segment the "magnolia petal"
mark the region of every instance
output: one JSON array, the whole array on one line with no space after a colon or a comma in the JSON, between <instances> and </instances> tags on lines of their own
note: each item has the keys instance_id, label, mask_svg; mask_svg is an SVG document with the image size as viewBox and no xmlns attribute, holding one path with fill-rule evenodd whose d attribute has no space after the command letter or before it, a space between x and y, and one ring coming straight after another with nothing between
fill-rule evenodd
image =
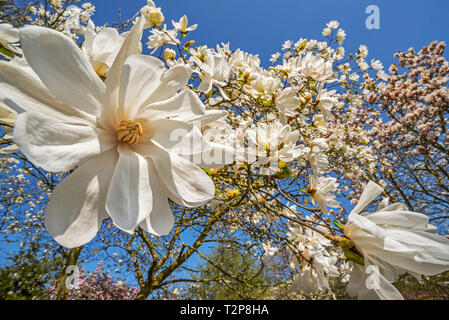
<instances>
[{"instance_id":1,"label":"magnolia petal","mask_svg":"<svg viewBox=\"0 0 449 320\"><path fill-rule=\"evenodd\" d=\"M116 226L126 232L133 233L135 228L145 219L152 210L153 202L152 191L149 180L147 161L140 155L136 153L126 144L120 144L118 147L119 157L108 191L106 202L106 209Z\"/></svg>"},{"instance_id":2,"label":"magnolia petal","mask_svg":"<svg viewBox=\"0 0 449 320\"><path fill-rule=\"evenodd\" d=\"M203 79L198 87L198 90L203 91L201 92L208 93L212 88L212 80L210 79Z\"/></svg>"},{"instance_id":3,"label":"magnolia petal","mask_svg":"<svg viewBox=\"0 0 449 320\"><path fill-rule=\"evenodd\" d=\"M82 161L101 153L111 148L115 145L115 137L111 137L108 133L100 129L96 129L86 126L65 123L49 117L35 113L27 112L18 115L15 124L13 141L18 144L22 152L36 165L41 167L50 172L63 172L71 169Z\"/></svg>"},{"instance_id":4,"label":"magnolia petal","mask_svg":"<svg viewBox=\"0 0 449 320\"><path fill-rule=\"evenodd\" d=\"M376 256L390 264L420 274L430 276L449 270L449 239L439 235L423 231L410 229L410 230L387 228L383 228L386 236L382 245L373 242L370 246L363 249L370 254Z\"/></svg>"},{"instance_id":5,"label":"magnolia petal","mask_svg":"<svg viewBox=\"0 0 449 320\"><path fill-rule=\"evenodd\" d=\"M20 148L15 144L13 144L6 147L0 147L0 154L9 154L16 153L20 151Z\"/></svg>"},{"instance_id":6,"label":"magnolia petal","mask_svg":"<svg viewBox=\"0 0 449 320\"><path fill-rule=\"evenodd\" d=\"M177 155L168 152L160 146L154 143L149 144L140 144L138 152L146 157L149 157L157 173L162 184L165 188L170 199L180 205L188 207L195 207L204 204L213 198L215 193L215 187L212 181L206 173L196 165Z\"/></svg>"},{"instance_id":7,"label":"magnolia petal","mask_svg":"<svg viewBox=\"0 0 449 320\"><path fill-rule=\"evenodd\" d=\"M174 225L175 220L172 212L169 205L167 195L164 189L159 180L159 178L151 161L148 161L149 177L150 181L151 189L153 193L153 207L149 215L145 220L140 223L140 226L146 231L156 235L161 236L168 235L172 229Z\"/></svg>"},{"instance_id":8,"label":"magnolia petal","mask_svg":"<svg viewBox=\"0 0 449 320\"><path fill-rule=\"evenodd\" d=\"M234 148L216 143L209 143L203 136L200 129L188 123L170 119L157 119L148 123L148 128L158 128L151 140L157 143L169 152L181 156L202 168L220 168L227 164L233 163L234 159Z\"/></svg>"},{"instance_id":9,"label":"magnolia petal","mask_svg":"<svg viewBox=\"0 0 449 320\"><path fill-rule=\"evenodd\" d=\"M118 120L116 111L119 104L119 92L121 77L124 65L127 58L132 55L140 52L141 45L140 41L142 36L144 24L144 18L140 16L130 31L127 36L109 71L108 75L105 81L105 83L107 90L107 103L106 103L100 118L100 123L107 127L116 127Z\"/></svg>"},{"instance_id":10,"label":"magnolia petal","mask_svg":"<svg viewBox=\"0 0 449 320\"><path fill-rule=\"evenodd\" d=\"M55 240L60 244L69 248L73 248L81 246L87 243L93 239L97 233L101 225L103 219L107 218L107 213L105 209L105 204L107 189L115 167L118 156L115 149L111 149L89 160L62 181L53 191L46 209L45 224L46 229Z\"/></svg>"},{"instance_id":11,"label":"magnolia petal","mask_svg":"<svg viewBox=\"0 0 449 320\"><path fill-rule=\"evenodd\" d=\"M126 60L121 77L118 111L118 117L122 119L134 119L138 111L148 98L150 96L158 89L161 83L161 78L165 70L165 64L156 58L151 56L133 55Z\"/></svg>"},{"instance_id":12,"label":"magnolia petal","mask_svg":"<svg viewBox=\"0 0 449 320\"><path fill-rule=\"evenodd\" d=\"M378 226L373 222L362 216L358 215L353 215L349 217L349 220L345 227L343 231L346 236L353 240L357 247L363 250L368 246L376 245L381 247L386 236L384 230Z\"/></svg>"},{"instance_id":13,"label":"magnolia petal","mask_svg":"<svg viewBox=\"0 0 449 320\"><path fill-rule=\"evenodd\" d=\"M148 105L156 102L168 99L174 96L177 92L185 87L191 75L191 68L187 65L176 65L165 72L161 78L161 82L158 88L154 90L153 94L150 95L144 103L144 105Z\"/></svg>"},{"instance_id":14,"label":"magnolia petal","mask_svg":"<svg viewBox=\"0 0 449 320\"><path fill-rule=\"evenodd\" d=\"M78 110L72 106L68 106L59 101L44 85L31 68L21 66L16 64L3 62L0 61L0 100L16 112L20 112L29 111L41 113L66 122L75 123L94 123L95 119L94 117Z\"/></svg>"},{"instance_id":15,"label":"magnolia petal","mask_svg":"<svg viewBox=\"0 0 449 320\"><path fill-rule=\"evenodd\" d=\"M185 122L195 122L195 125L199 126L203 126L226 115L226 112L217 110L207 111L204 105L198 97L193 91L187 89L172 97L172 98L149 105L140 111L137 116L137 120L154 119L168 118Z\"/></svg>"},{"instance_id":16,"label":"magnolia petal","mask_svg":"<svg viewBox=\"0 0 449 320\"><path fill-rule=\"evenodd\" d=\"M366 218L378 225L386 225L392 227L407 228L423 227L427 227L429 219L429 217L423 214L409 211L381 211L365 215Z\"/></svg>"},{"instance_id":17,"label":"magnolia petal","mask_svg":"<svg viewBox=\"0 0 449 320\"><path fill-rule=\"evenodd\" d=\"M106 92L106 87L94 71L87 58L73 41L61 33L53 30L34 26L25 26L20 33L20 38L26 60L42 81L58 99L62 101L69 106L76 107L90 114L99 116Z\"/></svg>"},{"instance_id":18,"label":"magnolia petal","mask_svg":"<svg viewBox=\"0 0 449 320\"><path fill-rule=\"evenodd\" d=\"M359 300L403 300L402 296L398 290L380 273L376 271L376 266L366 264L365 268L355 264L351 276L351 277L347 286L347 291L350 296L357 296Z\"/></svg>"},{"instance_id":19,"label":"magnolia petal","mask_svg":"<svg viewBox=\"0 0 449 320\"><path fill-rule=\"evenodd\" d=\"M383 188L378 185L372 181L369 181L369 182L365 188L357 204L353 209L350 214L350 215L359 213L371 202L378 196L383 193Z\"/></svg>"}]
</instances>

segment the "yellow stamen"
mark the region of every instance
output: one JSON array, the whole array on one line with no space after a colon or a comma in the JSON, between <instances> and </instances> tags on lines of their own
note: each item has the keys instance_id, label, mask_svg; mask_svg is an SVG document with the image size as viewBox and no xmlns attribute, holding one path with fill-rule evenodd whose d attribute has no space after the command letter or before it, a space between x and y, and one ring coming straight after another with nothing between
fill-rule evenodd
<instances>
[{"instance_id":1,"label":"yellow stamen","mask_svg":"<svg viewBox=\"0 0 449 320\"><path fill-rule=\"evenodd\" d=\"M116 131L117 133L117 137L120 142L125 142L130 144L134 144L138 142L139 142L143 135L143 130L141 124L137 122L130 120L122 120Z\"/></svg>"}]
</instances>

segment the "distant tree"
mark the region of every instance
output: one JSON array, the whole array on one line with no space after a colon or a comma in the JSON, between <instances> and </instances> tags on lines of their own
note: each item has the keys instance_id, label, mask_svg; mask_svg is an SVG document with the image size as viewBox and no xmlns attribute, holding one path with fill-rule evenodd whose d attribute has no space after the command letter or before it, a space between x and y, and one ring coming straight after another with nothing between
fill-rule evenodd
<instances>
[{"instance_id":1,"label":"distant tree","mask_svg":"<svg viewBox=\"0 0 449 320\"><path fill-rule=\"evenodd\" d=\"M36 254L36 248L31 248L28 250L15 255L9 258L14 263L0 269L0 300L37 300L48 299L48 284L57 279L59 269L61 265L61 259L46 259Z\"/></svg>"},{"instance_id":2,"label":"distant tree","mask_svg":"<svg viewBox=\"0 0 449 320\"><path fill-rule=\"evenodd\" d=\"M273 280L268 273L267 267L261 260L254 256L239 249L238 247L221 245L213 249L211 253L206 258L205 264L199 268L199 272L191 276L196 283L190 287L187 294L190 298L197 299L221 299L225 300L242 299L263 299L267 297Z\"/></svg>"}]
</instances>

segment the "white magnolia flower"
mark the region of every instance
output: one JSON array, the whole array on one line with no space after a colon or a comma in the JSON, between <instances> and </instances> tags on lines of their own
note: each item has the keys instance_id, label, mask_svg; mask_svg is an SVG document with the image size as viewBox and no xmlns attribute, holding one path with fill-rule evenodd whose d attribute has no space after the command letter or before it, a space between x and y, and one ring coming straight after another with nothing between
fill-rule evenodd
<instances>
[{"instance_id":1,"label":"white magnolia flower","mask_svg":"<svg viewBox=\"0 0 449 320\"><path fill-rule=\"evenodd\" d=\"M325 153L329 148L328 143L327 145L326 139L322 138L315 138L310 144L310 146L304 149L304 154L307 160L310 164L314 173L319 175L324 172L329 162L327 157Z\"/></svg>"},{"instance_id":2,"label":"white magnolia flower","mask_svg":"<svg viewBox=\"0 0 449 320\"><path fill-rule=\"evenodd\" d=\"M342 44L346 37L346 34L344 30L343 29L339 29L337 33L337 42L340 44Z\"/></svg>"},{"instance_id":3,"label":"white magnolia flower","mask_svg":"<svg viewBox=\"0 0 449 320\"><path fill-rule=\"evenodd\" d=\"M329 22L325 25L329 28L332 29L337 29L339 26L339 22L335 20Z\"/></svg>"},{"instance_id":4,"label":"white magnolia flower","mask_svg":"<svg viewBox=\"0 0 449 320\"><path fill-rule=\"evenodd\" d=\"M165 45L175 45L179 43L179 39L177 37L177 31L176 29L168 30L167 31L166 26L165 24L163 30L154 29L150 32L153 34L149 36L148 39L147 45L149 49L153 49L152 52L153 53L160 47L164 46Z\"/></svg>"},{"instance_id":5,"label":"white magnolia flower","mask_svg":"<svg viewBox=\"0 0 449 320\"><path fill-rule=\"evenodd\" d=\"M106 77L116 57L126 38L127 33L120 35L115 28L105 28L97 33L95 31L95 26L90 19L87 26L85 40L82 46L83 52L87 55L92 66L97 74L101 77Z\"/></svg>"},{"instance_id":6,"label":"white magnolia flower","mask_svg":"<svg viewBox=\"0 0 449 320\"><path fill-rule=\"evenodd\" d=\"M333 74L332 63L323 59L322 57L312 54L312 52L308 52L306 56L302 58L299 65L298 70L303 77L314 80L320 82L332 82L336 80L333 78Z\"/></svg>"},{"instance_id":7,"label":"white magnolia flower","mask_svg":"<svg viewBox=\"0 0 449 320\"><path fill-rule=\"evenodd\" d=\"M254 75L255 79L251 81L249 85L244 85L245 90L251 95L256 98L258 98L269 101L272 100L274 94L282 85L280 80L268 74L260 74L262 73Z\"/></svg>"},{"instance_id":8,"label":"white magnolia flower","mask_svg":"<svg viewBox=\"0 0 449 320\"><path fill-rule=\"evenodd\" d=\"M295 291L301 292L306 295L310 295L318 292L331 291L327 278L327 276L339 276L339 272L335 264L338 259L332 256L316 255L311 263L308 263L303 266L298 274L294 275L294 281L291 289Z\"/></svg>"},{"instance_id":9,"label":"white magnolia flower","mask_svg":"<svg viewBox=\"0 0 449 320\"><path fill-rule=\"evenodd\" d=\"M266 242L268 243L262 243L262 247L264 251L265 255L272 256L276 254L279 250L279 247L273 247L271 244L271 242Z\"/></svg>"},{"instance_id":10,"label":"white magnolia flower","mask_svg":"<svg viewBox=\"0 0 449 320\"><path fill-rule=\"evenodd\" d=\"M175 29L176 29L182 34L186 34L187 32L196 30L196 29L198 25L197 24L191 25L193 26L188 27L188 19L186 15L184 15L184 16L180 18L179 22L176 22L172 20L172 23Z\"/></svg>"},{"instance_id":11,"label":"white magnolia flower","mask_svg":"<svg viewBox=\"0 0 449 320\"><path fill-rule=\"evenodd\" d=\"M52 7L57 9L61 7L62 5L61 0L50 0L50 3Z\"/></svg>"},{"instance_id":12,"label":"white magnolia flower","mask_svg":"<svg viewBox=\"0 0 449 320\"><path fill-rule=\"evenodd\" d=\"M264 123L259 123L256 128L251 128L246 131L248 139L250 143L249 149L250 155L258 156L261 163L277 162L280 160L286 163L290 162L301 156L304 153L302 145L296 145L299 138L299 131L290 129L292 128L288 125L284 125L278 120L268 124Z\"/></svg>"},{"instance_id":13,"label":"white magnolia flower","mask_svg":"<svg viewBox=\"0 0 449 320\"><path fill-rule=\"evenodd\" d=\"M275 52L277 53L272 54L269 60L269 61L273 63L278 61L280 57L280 53L279 52Z\"/></svg>"},{"instance_id":14,"label":"white magnolia flower","mask_svg":"<svg viewBox=\"0 0 449 320\"><path fill-rule=\"evenodd\" d=\"M328 36L332 33L332 29L331 29L327 27L323 29L322 34L324 37Z\"/></svg>"},{"instance_id":15,"label":"white magnolia flower","mask_svg":"<svg viewBox=\"0 0 449 320\"><path fill-rule=\"evenodd\" d=\"M338 103L338 101L335 97L336 90L327 91L326 89L320 89L315 101L316 101L318 107L323 115L323 116L326 121L330 120L332 117L331 111L332 107Z\"/></svg>"},{"instance_id":16,"label":"white magnolia flower","mask_svg":"<svg viewBox=\"0 0 449 320\"><path fill-rule=\"evenodd\" d=\"M298 114L299 103L299 99L295 91L292 87L288 87L279 92L275 100L275 104L276 106L284 117L292 117Z\"/></svg>"},{"instance_id":17,"label":"white magnolia flower","mask_svg":"<svg viewBox=\"0 0 449 320\"><path fill-rule=\"evenodd\" d=\"M198 97L190 90L177 91L185 87L192 71L186 66L177 66L167 70L162 62L152 57L135 54L139 49L144 20L140 18L130 32L117 57L104 83L95 72L86 57L73 41L60 33L49 29L31 26L21 29L20 37L25 57L33 71L7 62L0 62L0 101L18 110L26 111L17 116L14 127L14 141L19 145L21 150L34 164L52 172L64 172L79 166L53 190L46 210L45 225L48 232L61 244L67 247L75 247L85 244L94 238L104 219L110 217L115 225L124 231L131 232L139 225L149 232L159 235L167 235L173 226L174 218L169 206L168 197L180 205L191 207L201 205L213 198L215 189L212 181L202 169L179 155L186 152L184 146L173 142L171 134L181 128L185 135L201 135L199 129L193 126L192 121L201 120L205 123L223 116L223 112L207 112Z\"/></svg>"},{"instance_id":18,"label":"white magnolia flower","mask_svg":"<svg viewBox=\"0 0 449 320\"><path fill-rule=\"evenodd\" d=\"M176 51L172 50L174 49L166 48L164 51L164 59L167 61L173 61L176 57Z\"/></svg>"},{"instance_id":19,"label":"white magnolia flower","mask_svg":"<svg viewBox=\"0 0 449 320\"><path fill-rule=\"evenodd\" d=\"M335 199L335 193L339 184L337 182L337 178L329 177L318 176L314 175L309 176L309 184L307 187L307 192L311 199L312 204L318 203L319 207L324 214L328 214L328 210L327 207L338 207L339 203Z\"/></svg>"},{"instance_id":20,"label":"white magnolia flower","mask_svg":"<svg viewBox=\"0 0 449 320\"><path fill-rule=\"evenodd\" d=\"M291 256L290 267L295 270L300 264L300 272L294 276L294 281L292 287L293 290L309 295L313 293L325 291L330 289L326 276L338 276L339 272L336 263L338 261L337 257L330 255L326 248L331 246L331 241L319 233L308 228L304 229L301 227L293 227L287 234L288 238L294 247L289 249ZM313 224L313 219L309 215L308 219Z\"/></svg>"},{"instance_id":21,"label":"white magnolia flower","mask_svg":"<svg viewBox=\"0 0 449 320\"><path fill-rule=\"evenodd\" d=\"M357 204L348 217L348 222L345 226L344 233L354 244L352 250L364 259L364 266L356 263L348 287L348 294L357 295L361 299L402 299L401 295L390 282L395 281L400 274L407 272L416 276L422 275L431 276L449 270L449 239L435 233L435 228L428 223L429 219L426 215L406 210L405 206L398 204L387 206L386 202L382 202L378 212L358 214L373 200L384 191L381 187L370 181L363 192ZM374 286L367 286L367 280L374 280Z\"/></svg>"},{"instance_id":22,"label":"white magnolia flower","mask_svg":"<svg viewBox=\"0 0 449 320\"><path fill-rule=\"evenodd\" d=\"M10 53L20 54L23 52L22 51L18 45L19 39L19 30L15 28L11 25L6 23L1 23L0 26L0 45L12 52ZM0 54L6 58L10 59L12 57L8 54L5 54L0 51Z\"/></svg>"},{"instance_id":23,"label":"white magnolia flower","mask_svg":"<svg viewBox=\"0 0 449 320\"><path fill-rule=\"evenodd\" d=\"M157 26L157 27L161 26L165 19L160 7L156 7L155 3L151 0L147 0L147 5L143 7L140 11L141 13L144 17L146 21L144 28L147 28L153 26Z\"/></svg>"},{"instance_id":24,"label":"white magnolia flower","mask_svg":"<svg viewBox=\"0 0 449 320\"><path fill-rule=\"evenodd\" d=\"M227 62L225 56L214 54L208 51L204 59L204 62L195 57L194 60L198 64L202 71L199 75L201 79L201 82L198 88L201 92L207 93L211 91L214 84L219 90L221 95L227 100L229 99L221 87L226 85L226 81L231 73L231 67Z\"/></svg>"},{"instance_id":25,"label":"white magnolia flower","mask_svg":"<svg viewBox=\"0 0 449 320\"><path fill-rule=\"evenodd\" d=\"M359 58L363 59L367 57L369 52L367 46L363 45L360 45L359 47L358 54L358 58Z\"/></svg>"}]
</instances>

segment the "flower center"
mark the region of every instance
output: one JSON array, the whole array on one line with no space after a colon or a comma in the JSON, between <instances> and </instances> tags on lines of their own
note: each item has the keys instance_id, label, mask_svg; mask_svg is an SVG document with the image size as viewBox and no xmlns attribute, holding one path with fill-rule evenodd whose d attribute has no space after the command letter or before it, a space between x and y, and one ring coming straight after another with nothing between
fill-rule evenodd
<instances>
[{"instance_id":1,"label":"flower center","mask_svg":"<svg viewBox=\"0 0 449 320\"><path fill-rule=\"evenodd\" d=\"M143 130L141 124L137 122L130 120L122 120L116 131L117 133L117 137L120 142L125 142L130 144L134 144L138 142L140 142L139 141L143 135Z\"/></svg>"},{"instance_id":2,"label":"flower center","mask_svg":"<svg viewBox=\"0 0 449 320\"><path fill-rule=\"evenodd\" d=\"M309 195L313 196L317 191L317 189L314 189L310 184L308 185L306 190Z\"/></svg>"}]
</instances>

